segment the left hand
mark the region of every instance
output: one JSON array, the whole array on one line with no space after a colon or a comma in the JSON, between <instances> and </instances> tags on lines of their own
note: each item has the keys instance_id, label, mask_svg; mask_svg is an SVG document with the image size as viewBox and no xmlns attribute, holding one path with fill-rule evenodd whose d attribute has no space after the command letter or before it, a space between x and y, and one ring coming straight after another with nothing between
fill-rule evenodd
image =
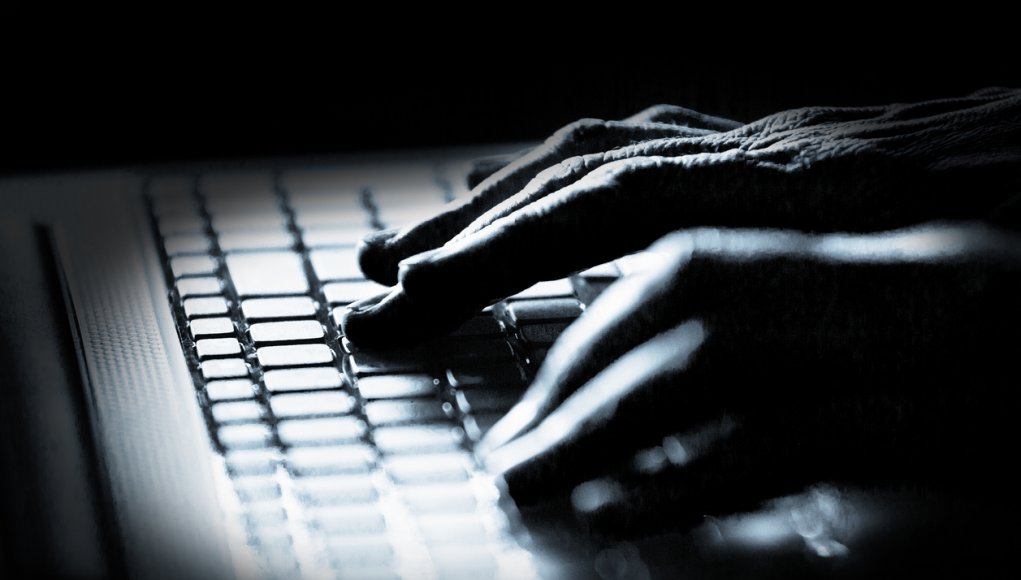
<instances>
[{"instance_id":1,"label":"left hand","mask_svg":"<svg viewBox=\"0 0 1021 580\"><path fill-rule=\"evenodd\" d=\"M942 219L974 219L986 217L1016 193L1021 91L993 88L962 98L903 105L851 108L814 107L784 111L745 125L676 107L660 107L625 121L582 120L567 126L531 152L487 178L468 197L431 218L400 230L386 230L364 239L358 259L367 277L394 287L388 294L355 304L343 321L345 335L354 343L370 347L392 347L398 341L413 342L451 330L485 306L544 280L555 279L644 248L670 231L703 226L795 229L802 231L877 231Z\"/></svg>"}]
</instances>

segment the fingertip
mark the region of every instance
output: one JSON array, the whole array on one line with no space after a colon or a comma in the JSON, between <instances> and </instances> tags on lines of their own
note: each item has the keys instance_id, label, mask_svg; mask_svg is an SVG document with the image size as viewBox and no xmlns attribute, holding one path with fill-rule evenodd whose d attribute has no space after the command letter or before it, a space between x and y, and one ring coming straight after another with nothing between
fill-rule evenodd
<instances>
[{"instance_id":1,"label":"fingertip","mask_svg":"<svg viewBox=\"0 0 1021 580\"><path fill-rule=\"evenodd\" d=\"M555 496L565 494L570 488L567 483L573 477L569 467L565 470L568 463L564 446L552 444L541 436L532 431L494 450L485 458L484 463L487 470L501 480L505 489L513 500L520 505L534 505Z\"/></svg>"},{"instance_id":2,"label":"fingertip","mask_svg":"<svg viewBox=\"0 0 1021 580\"><path fill-rule=\"evenodd\" d=\"M397 265L400 261L400 257L393 246L393 241L396 237L399 230L395 229L389 229L375 232L364 237L357 246L357 257L359 266L364 274L370 279L388 286L393 286L397 280Z\"/></svg>"},{"instance_id":3,"label":"fingertip","mask_svg":"<svg viewBox=\"0 0 1021 580\"><path fill-rule=\"evenodd\" d=\"M357 345L371 348L385 346L387 338L392 334L388 328L379 321L378 305L393 293L388 292L347 305L341 314L340 326L342 334L351 342Z\"/></svg>"},{"instance_id":4,"label":"fingertip","mask_svg":"<svg viewBox=\"0 0 1021 580\"><path fill-rule=\"evenodd\" d=\"M615 508L624 500L624 487L617 481L610 478L600 478L581 483L572 490L571 497L571 504L578 516L589 517Z\"/></svg>"},{"instance_id":5,"label":"fingertip","mask_svg":"<svg viewBox=\"0 0 1021 580\"><path fill-rule=\"evenodd\" d=\"M538 414L538 407L525 398L513 407L498 421L491 428L475 447L475 454L484 461L489 455L521 434L527 427L533 423Z\"/></svg>"}]
</instances>

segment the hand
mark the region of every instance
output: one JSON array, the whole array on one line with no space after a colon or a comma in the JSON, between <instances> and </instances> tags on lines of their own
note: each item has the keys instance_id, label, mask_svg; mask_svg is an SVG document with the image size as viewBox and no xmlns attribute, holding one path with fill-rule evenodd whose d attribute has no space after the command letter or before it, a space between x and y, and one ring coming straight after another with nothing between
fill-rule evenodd
<instances>
[{"instance_id":1,"label":"hand","mask_svg":"<svg viewBox=\"0 0 1021 580\"><path fill-rule=\"evenodd\" d=\"M502 474L516 500L525 504L575 487L575 505L599 529L623 535L691 525L705 513L719 515L752 508L769 498L795 493L818 481L978 489L1009 481L1002 459L1016 407L1004 403L1013 389L1015 334L1021 319L1021 240L1015 235L976 227L929 226L881 234L817 236L779 232L700 230L671 234L650 248L662 258L662 268L613 284L558 340L522 401L495 425L477 449L492 471Z\"/></svg>"},{"instance_id":2,"label":"hand","mask_svg":"<svg viewBox=\"0 0 1021 580\"><path fill-rule=\"evenodd\" d=\"M1021 132L1021 91L994 88L963 98L908 105L855 108L809 108L784 112L744 125L678 108L659 108L623 122L581 121L565 128L535 150L481 182L471 198L422 223L397 231L384 231L364 241L359 258L366 275L385 284L400 283L387 294L355 305L343 323L349 340L368 346L392 346L399 340L410 342L449 330L482 307L544 279L555 279L647 246L662 235L681 228L704 226L791 228L809 231L875 231L933 220L986 217L1017 190Z\"/></svg>"}]
</instances>

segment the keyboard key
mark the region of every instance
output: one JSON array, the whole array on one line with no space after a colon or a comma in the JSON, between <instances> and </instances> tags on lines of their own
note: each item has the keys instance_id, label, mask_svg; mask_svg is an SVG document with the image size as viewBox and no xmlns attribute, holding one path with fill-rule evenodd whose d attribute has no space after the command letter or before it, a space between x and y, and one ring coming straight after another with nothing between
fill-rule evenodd
<instances>
[{"instance_id":1,"label":"keyboard key","mask_svg":"<svg viewBox=\"0 0 1021 580\"><path fill-rule=\"evenodd\" d=\"M274 211L270 213L248 213L224 211L213 215L211 221L213 230L221 234L236 231L254 231L282 229L288 227L286 216L278 211Z\"/></svg>"},{"instance_id":2,"label":"keyboard key","mask_svg":"<svg viewBox=\"0 0 1021 580\"><path fill-rule=\"evenodd\" d=\"M175 278L179 278L185 276L206 275L215 273L217 269L217 264L215 260L208 256L186 256L171 257L171 269Z\"/></svg>"},{"instance_id":3,"label":"keyboard key","mask_svg":"<svg viewBox=\"0 0 1021 580\"><path fill-rule=\"evenodd\" d=\"M196 350L200 360L211 357L239 355L241 352L241 344L234 338L214 338L212 339L204 339L196 341Z\"/></svg>"},{"instance_id":4,"label":"keyboard key","mask_svg":"<svg viewBox=\"0 0 1021 580\"><path fill-rule=\"evenodd\" d=\"M294 448L288 451L285 457L288 467L297 476L313 476L345 473L354 474L369 474L374 460L374 453L369 446L361 444L343 446Z\"/></svg>"},{"instance_id":5,"label":"keyboard key","mask_svg":"<svg viewBox=\"0 0 1021 580\"><path fill-rule=\"evenodd\" d=\"M246 449L226 452L225 463L230 473L235 476L272 475L275 471L278 460L277 454L274 450L266 449Z\"/></svg>"},{"instance_id":6,"label":"keyboard key","mask_svg":"<svg viewBox=\"0 0 1021 580\"><path fill-rule=\"evenodd\" d=\"M453 484L438 484L418 486L404 486L400 488L402 501L413 513L420 514L440 513L453 514L475 512L478 503L473 490L469 484L457 483Z\"/></svg>"},{"instance_id":7,"label":"keyboard key","mask_svg":"<svg viewBox=\"0 0 1021 580\"><path fill-rule=\"evenodd\" d=\"M327 444L337 442L356 441L365 434L365 424L355 417L348 416L332 418L291 420L283 421L278 424L278 434L281 441L286 445L292 445Z\"/></svg>"},{"instance_id":8,"label":"keyboard key","mask_svg":"<svg viewBox=\"0 0 1021 580\"><path fill-rule=\"evenodd\" d=\"M257 423L248 423L246 424L231 425L220 427L218 431L218 437L221 444L228 449L266 447L270 441L271 435L268 425Z\"/></svg>"},{"instance_id":9,"label":"keyboard key","mask_svg":"<svg viewBox=\"0 0 1021 580\"><path fill-rule=\"evenodd\" d=\"M310 259L314 270L317 276L321 281L342 280L347 279L352 280L365 279L358 265L354 249L333 249L331 250L315 250L310 253Z\"/></svg>"},{"instance_id":10,"label":"keyboard key","mask_svg":"<svg viewBox=\"0 0 1021 580\"><path fill-rule=\"evenodd\" d=\"M321 344L300 344L296 345L270 346L258 348L257 353L260 364L264 367L277 367L298 366L329 363L334 359L333 353L327 345Z\"/></svg>"},{"instance_id":11,"label":"keyboard key","mask_svg":"<svg viewBox=\"0 0 1021 580\"><path fill-rule=\"evenodd\" d=\"M168 256L173 256L183 254L206 254L209 252L211 245L210 239L204 234L177 234L169 236L164 239L164 247Z\"/></svg>"},{"instance_id":12,"label":"keyboard key","mask_svg":"<svg viewBox=\"0 0 1021 580\"><path fill-rule=\"evenodd\" d=\"M540 282L525 290L508 298L507 300L536 299L563 297L572 297L574 292L572 285L568 279L557 279L559 280L546 281Z\"/></svg>"},{"instance_id":13,"label":"keyboard key","mask_svg":"<svg viewBox=\"0 0 1021 580\"><path fill-rule=\"evenodd\" d=\"M396 400L392 401L376 401L365 404L365 413L370 425L381 426L405 423L423 423L441 420L447 418L440 402L436 400Z\"/></svg>"},{"instance_id":14,"label":"keyboard key","mask_svg":"<svg viewBox=\"0 0 1021 580\"><path fill-rule=\"evenodd\" d=\"M464 545L469 542L485 541L486 535L470 536L461 541L454 539L462 537L456 523L452 523L450 529L455 535L440 536L434 535L426 540L436 542L438 538L447 538L430 548L430 555L437 569L437 576L449 580L477 580L501 578L498 560L494 555L493 547L486 545ZM468 531L477 532L477 527L465 524L464 535L468 535ZM519 577L533 577L535 574L527 573Z\"/></svg>"},{"instance_id":15,"label":"keyboard key","mask_svg":"<svg viewBox=\"0 0 1021 580\"><path fill-rule=\"evenodd\" d=\"M282 219L286 225L286 217L281 214L280 203L275 195L268 193L252 196L228 196L212 199L206 198L205 207L212 219L213 226L218 226L222 233L229 234L240 232L273 231L271 224L280 224ZM269 227L262 229L251 227L253 219L257 221L254 225L264 224Z\"/></svg>"},{"instance_id":16,"label":"keyboard key","mask_svg":"<svg viewBox=\"0 0 1021 580\"><path fill-rule=\"evenodd\" d=\"M524 391L516 389L480 387L461 391L456 394L455 400L459 411L463 413L506 412L520 400Z\"/></svg>"},{"instance_id":17,"label":"keyboard key","mask_svg":"<svg viewBox=\"0 0 1021 580\"><path fill-rule=\"evenodd\" d=\"M275 503L260 503L247 506L244 516L250 526L258 528L261 527L268 527L272 528L286 525L287 518L284 509Z\"/></svg>"},{"instance_id":18,"label":"keyboard key","mask_svg":"<svg viewBox=\"0 0 1021 580\"><path fill-rule=\"evenodd\" d=\"M456 337L470 337L497 336L502 335L503 329L498 320L489 314L484 314L474 317L468 320L457 329L450 333L449 336Z\"/></svg>"},{"instance_id":19,"label":"keyboard key","mask_svg":"<svg viewBox=\"0 0 1021 580\"><path fill-rule=\"evenodd\" d=\"M481 514L470 513L468 514L457 514L425 515L417 518L418 527L427 543L436 544L445 544L456 543L460 547L466 544L483 544L489 542L489 534ZM454 569L462 569L456 565Z\"/></svg>"},{"instance_id":20,"label":"keyboard key","mask_svg":"<svg viewBox=\"0 0 1021 580\"><path fill-rule=\"evenodd\" d=\"M458 450L463 439L463 434L460 428L450 425L438 424L433 425L386 427L375 429L373 435L377 447L381 452L390 454L453 451Z\"/></svg>"},{"instance_id":21,"label":"keyboard key","mask_svg":"<svg viewBox=\"0 0 1021 580\"><path fill-rule=\"evenodd\" d=\"M227 402L214 404L211 409L214 420L218 423L243 422L247 422L258 421L262 415L262 409L260 405L253 401L237 401L235 402Z\"/></svg>"},{"instance_id":22,"label":"keyboard key","mask_svg":"<svg viewBox=\"0 0 1021 580\"><path fill-rule=\"evenodd\" d=\"M292 248L294 244L294 238L289 232L282 230L276 231L248 231L223 233L219 237L219 245L224 252L260 250L287 250Z\"/></svg>"},{"instance_id":23,"label":"keyboard key","mask_svg":"<svg viewBox=\"0 0 1021 580\"><path fill-rule=\"evenodd\" d=\"M384 208L379 213L379 218L382 225L387 228L402 227L422 221L432 217L442 210L442 204L430 207Z\"/></svg>"},{"instance_id":24,"label":"keyboard key","mask_svg":"<svg viewBox=\"0 0 1021 580\"><path fill-rule=\"evenodd\" d=\"M357 175L349 168L340 169L309 169L288 171L281 176L281 182L284 188L291 196L292 203L298 205L309 200L322 199L327 202L334 203L347 202L360 208L360 193L369 181Z\"/></svg>"},{"instance_id":25,"label":"keyboard key","mask_svg":"<svg viewBox=\"0 0 1021 580\"><path fill-rule=\"evenodd\" d=\"M281 497L281 491L279 486L273 478L269 477L244 477L234 480L234 487L240 499L245 502L265 502L277 499Z\"/></svg>"},{"instance_id":26,"label":"keyboard key","mask_svg":"<svg viewBox=\"0 0 1021 580\"><path fill-rule=\"evenodd\" d=\"M416 484L437 482L466 481L468 477L467 471L469 463L466 453L437 453L422 455L395 455L386 457L383 461L384 468L396 484Z\"/></svg>"},{"instance_id":27,"label":"keyboard key","mask_svg":"<svg viewBox=\"0 0 1021 580\"><path fill-rule=\"evenodd\" d=\"M366 400L379 399L426 397L434 396L438 390L438 382L428 375L419 374L404 375L368 376L358 380L356 385L360 395Z\"/></svg>"},{"instance_id":28,"label":"keyboard key","mask_svg":"<svg viewBox=\"0 0 1021 580\"><path fill-rule=\"evenodd\" d=\"M293 545L293 541L286 529L282 528L273 529L261 528L257 532L252 539L252 543L263 551L268 552L280 551L289 552Z\"/></svg>"},{"instance_id":29,"label":"keyboard key","mask_svg":"<svg viewBox=\"0 0 1021 580\"><path fill-rule=\"evenodd\" d=\"M159 199L170 198L191 197L193 194L195 180L189 176L177 176L170 175L154 177L147 183L147 192L151 197Z\"/></svg>"},{"instance_id":30,"label":"keyboard key","mask_svg":"<svg viewBox=\"0 0 1021 580\"><path fill-rule=\"evenodd\" d=\"M600 278L605 279L615 279L621 277L621 273L614 262L608 262L583 271L578 274L579 277L590 279L596 279Z\"/></svg>"},{"instance_id":31,"label":"keyboard key","mask_svg":"<svg viewBox=\"0 0 1021 580\"><path fill-rule=\"evenodd\" d=\"M214 277L200 277L198 278L187 278L181 279L176 282L176 287L179 294L182 298L201 295L218 295L222 293L222 288L218 279Z\"/></svg>"},{"instance_id":32,"label":"keyboard key","mask_svg":"<svg viewBox=\"0 0 1021 580\"><path fill-rule=\"evenodd\" d=\"M295 482L295 492L304 503L315 505L329 505L367 503L376 501L378 497L378 492L375 484L371 477L362 475L299 477Z\"/></svg>"},{"instance_id":33,"label":"keyboard key","mask_svg":"<svg viewBox=\"0 0 1021 580\"><path fill-rule=\"evenodd\" d=\"M248 376L248 367L243 359L237 358L232 359L215 359L204 361L200 365L202 374L206 380L226 378L244 377Z\"/></svg>"},{"instance_id":34,"label":"keyboard key","mask_svg":"<svg viewBox=\"0 0 1021 580\"><path fill-rule=\"evenodd\" d=\"M193 233L198 234L205 232L205 221L199 213L195 212L188 212L162 215L157 219L160 234L166 237L172 235Z\"/></svg>"},{"instance_id":35,"label":"keyboard key","mask_svg":"<svg viewBox=\"0 0 1021 580\"><path fill-rule=\"evenodd\" d=\"M364 375L377 374L405 373L426 370L435 364L435 360L428 351L422 348L416 349L405 349L385 351L357 351L350 356L351 368L355 375L360 377Z\"/></svg>"},{"instance_id":36,"label":"keyboard key","mask_svg":"<svg viewBox=\"0 0 1021 580\"><path fill-rule=\"evenodd\" d=\"M242 312L247 319L252 320L267 319L300 318L314 317L316 313L316 306L310 297L296 297L255 299L243 300L241 306Z\"/></svg>"},{"instance_id":37,"label":"keyboard key","mask_svg":"<svg viewBox=\"0 0 1021 580\"><path fill-rule=\"evenodd\" d=\"M354 398L347 394L335 391L316 392L276 395L272 397L270 402L274 415L280 418L303 416L345 414L351 412L355 405Z\"/></svg>"},{"instance_id":38,"label":"keyboard key","mask_svg":"<svg viewBox=\"0 0 1021 580\"><path fill-rule=\"evenodd\" d=\"M294 252L255 252L251 253L231 254L225 259L237 293L242 296L288 294L301 294L309 290L301 257Z\"/></svg>"},{"instance_id":39,"label":"keyboard key","mask_svg":"<svg viewBox=\"0 0 1021 580\"><path fill-rule=\"evenodd\" d=\"M510 386L523 384L524 380L517 364L511 360L489 364L474 365L470 364L459 364L449 366L446 372L447 381L453 387L461 389L483 386Z\"/></svg>"},{"instance_id":40,"label":"keyboard key","mask_svg":"<svg viewBox=\"0 0 1021 580\"><path fill-rule=\"evenodd\" d=\"M580 302L586 305L590 305L607 289L616 282L617 278L587 278L575 277L574 281L576 296Z\"/></svg>"},{"instance_id":41,"label":"keyboard key","mask_svg":"<svg viewBox=\"0 0 1021 580\"><path fill-rule=\"evenodd\" d=\"M190 321L188 327L193 337L197 339L203 337L212 336L233 335L235 330L233 323L229 318L203 318Z\"/></svg>"},{"instance_id":42,"label":"keyboard key","mask_svg":"<svg viewBox=\"0 0 1021 580\"><path fill-rule=\"evenodd\" d=\"M390 563L394 557L394 551L389 541L382 535L369 535L355 538L344 537L328 544L329 557L342 573L351 573L350 578L376 580L377 577L364 573L361 569L368 566L380 566Z\"/></svg>"},{"instance_id":43,"label":"keyboard key","mask_svg":"<svg viewBox=\"0 0 1021 580\"><path fill-rule=\"evenodd\" d=\"M442 204L445 194L444 190L439 186L437 171L431 163L412 163L390 164L373 167L370 174L372 178L371 185L372 194L377 204L384 207L431 204Z\"/></svg>"},{"instance_id":44,"label":"keyboard key","mask_svg":"<svg viewBox=\"0 0 1021 580\"><path fill-rule=\"evenodd\" d=\"M198 180L198 189L210 198L217 198L223 196L252 196L262 194L273 194L275 190L274 174L270 172L248 171L232 171L202 174Z\"/></svg>"},{"instance_id":45,"label":"keyboard key","mask_svg":"<svg viewBox=\"0 0 1021 580\"><path fill-rule=\"evenodd\" d=\"M152 213L158 218L165 218L175 216L198 214L199 210L196 200L192 197L183 197L179 198L152 199Z\"/></svg>"},{"instance_id":46,"label":"keyboard key","mask_svg":"<svg viewBox=\"0 0 1021 580\"><path fill-rule=\"evenodd\" d=\"M315 227L306 220L298 220L299 227L305 228L302 238L306 246L313 248L319 248L345 246L355 246L367 235L374 231L368 225L349 227ZM357 219L365 220L363 216L359 215Z\"/></svg>"},{"instance_id":47,"label":"keyboard key","mask_svg":"<svg viewBox=\"0 0 1021 580\"><path fill-rule=\"evenodd\" d=\"M214 401L249 398L253 397L257 387L247 379L230 379L228 380L217 380L207 382L205 386L206 392L209 398Z\"/></svg>"},{"instance_id":48,"label":"keyboard key","mask_svg":"<svg viewBox=\"0 0 1021 580\"><path fill-rule=\"evenodd\" d=\"M315 524L326 534L361 535L368 534L382 534L386 528L384 517L378 506L369 504L370 505L345 505L325 507L315 511L313 516Z\"/></svg>"},{"instance_id":49,"label":"keyboard key","mask_svg":"<svg viewBox=\"0 0 1021 580\"><path fill-rule=\"evenodd\" d=\"M321 339L325 336L322 326L317 320L303 320L301 321L290 321L259 323L251 325L249 332L252 339L255 343L286 342Z\"/></svg>"},{"instance_id":50,"label":"keyboard key","mask_svg":"<svg viewBox=\"0 0 1021 580\"><path fill-rule=\"evenodd\" d=\"M297 226L302 229L319 228L324 228L348 230L364 230L372 228L370 214L366 208L360 206L360 201L359 205L348 207L303 207L295 206L295 221Z\"/></svg>"},{"instance_id":51,"label":"keyboard key","mask_svg":"<svg viewBox=\"0 0 1021 580\"><path fill-rule=\"evenodd\" d=\"M366 298L373 297L390 289L375 282L364 280L366 281L359 281L327 284L323 287L323 291L326 301L331 304L346 304Z\"/></svg>"},{"instance_id":52,"label":"keyboard key","mask_svg":"<svg viewBox=\"0 0 1021 580\"><path fill-rule=\"evenodd\" d=\"M465 364L487 365L495 361L512 359L513 353L508 343L500 337L495 339L479 340L468 342L457 340L441 340L433 343L434 350L436 358L450 364L460 363Z\"/></svg>"},{"instance_id":53,"label":"keyboard key","mask_svg":"<svg viewBox=\"0 0 1021 580\"><path fill-rule=\"evenodd\" d=\"M227 314L229 309L227 301L222 297L206 297L202 298L191 298L183 300L183 304L185 315L189 318L199 316L220 315Z\"/></svg>"},{"instance_id":54,"label":"keyboard key","mask_svg":"<svg viewBox=\"0 0 1021 580\"><path fill-rule=\"evenodd\" d=\"M550 345L558 338L570 323L546 323L544 324L525 324L520 326L519 329L522 338L529 343L536 344Z\"/></svg>"},{"instance_id":55,"label":"keyboard key","mask_svg":"<svg viewBox=\"0 0 1021 580\"><path fill-rule=\"evenodd\" d=\"M267 371L264 375L264 381L267 388L272 392L338 388L343 384L342 376L336 368L330 367L307 368Z\"/></svg>"},{"instance_id":56,"label":"keyboard key","mask_svg":"<svg viewBox=\"0 0 1021 580\"><path fill-rule=\"evenodd\" d=\"M510 320L515 326L533 321L570 320L579 317L582 311L578 301L573 298L554 298L556 299L527 300L512 302L507 305L506 310Z\"/></svg>"}]
</instances>

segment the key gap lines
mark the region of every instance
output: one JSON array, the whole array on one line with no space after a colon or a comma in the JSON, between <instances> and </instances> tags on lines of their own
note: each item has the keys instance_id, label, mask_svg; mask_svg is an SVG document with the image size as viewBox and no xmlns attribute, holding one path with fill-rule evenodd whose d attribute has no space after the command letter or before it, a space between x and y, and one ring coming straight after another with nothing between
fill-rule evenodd
<instances>
[{"instance_id":1,"label":"key gap lines","mask_svg":"<svg viewBox=\"0 0 1021 580\"><path fill-rule=\"evenodd\" d=\"M207 232L211 239L210 255L217 261L218 275L223 286L223 293L228 302L228 315L235 324L235 335L242 348L242 355L249 368L249 378L256 386L256 399L262 408L263 419L259 422L267 425L270 430L271 446L282 451L284 448L277 429L278 420L273 412L269 401L270 396L264 380L265 372L258 360L255 345L247 332L248 324L241 310L241 301L226 263L226 255L219 243L219 233L213 227L211 214L208 209L205 198L196 183L196 195L198 199L200 213L204 220Z\"/></svg>"}]
</instances>

